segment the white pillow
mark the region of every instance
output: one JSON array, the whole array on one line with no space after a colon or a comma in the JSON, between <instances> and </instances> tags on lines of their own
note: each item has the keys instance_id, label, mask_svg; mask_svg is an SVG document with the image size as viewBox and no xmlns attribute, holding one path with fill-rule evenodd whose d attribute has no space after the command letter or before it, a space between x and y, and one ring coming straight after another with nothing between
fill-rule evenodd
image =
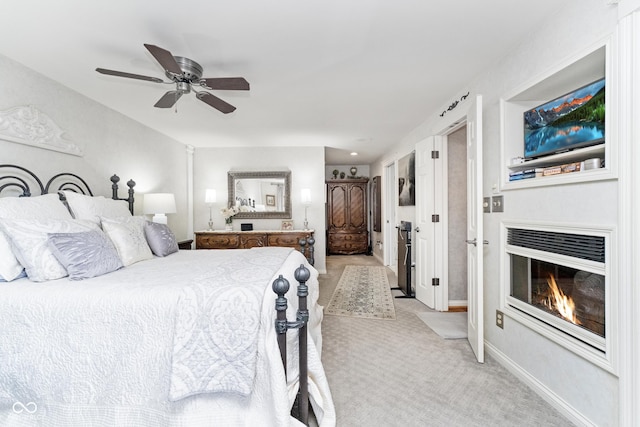
<instances>
[{"instance_id":1,"label":"white pillow","mask_svg":"<svg viewBox=\"0 0 640 427\"><path fill-rule=\"evenodd\" d=\"M0 218L15 219L70 219L72 218L68 210L60 200L58 194L47 194L47 195L32 197L12 197L0 198ZM23 269L13 252L7 236L2 232L0 232L0 277L7 281L13 280L19 276Z\"/></svg>"},{"instance_id":2,"label":"white pillow","mask_svg":"<svg viewBox=\"0 0 640 427\"><path fill-rule=\"evenodd\" d=\"M25 268L27 275L30 280L38 282L57 279L67 276L67 271L57 260L48 245L48 233L67 233L84 232L99 229L97 225L88 221L68 219L64 220L48 219L17 219L13 220L5 219L0 219L0 228L9 238L13 252L20 263Z\"/></svg>"},{"instance_id":3,"label":"white pillow","mask_svg":"<svg viewBox=\"0 0 640 427\"><path fill-rule=\"evenodd\" d=\"M88 220L99 224L101 218L115 219L119 218L132 216L128 208L128 204L126 201L109 199L102 196L89 196L71 191L62 191L67 201L75 219L79 219Z\"/></svg>"},{"instance_id":4,"label":"white pillow","mask_svg":"<svg viewBox=\"0 0 640 427\"><path fill-rule=\"evenodd\" d=\"M13 251L9 242L3 231L0 230L0 279L7 281L12 281L19 277L23 269L22 265L18 261L13 253Z\"/></svg>"},{"instance_id":5,"label":"white pillow","mask_svg":"<svg viewBox=\"0 0 640 427\"><path fill-rule=\"evenodd\" d=\"M138 216L131 216L127 218L115 219L101 218L102 228L113 243L121 259L124 267L140 261L153 258L153 255L145 237L144 230L145 218Z\"/></svg>"}]
</instances>

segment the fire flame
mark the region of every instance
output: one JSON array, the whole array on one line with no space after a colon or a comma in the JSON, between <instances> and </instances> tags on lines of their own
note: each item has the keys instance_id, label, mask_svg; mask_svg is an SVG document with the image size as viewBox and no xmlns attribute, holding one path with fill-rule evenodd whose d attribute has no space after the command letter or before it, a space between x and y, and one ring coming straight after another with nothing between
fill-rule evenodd
<instances>
[{"instance_id":1,"label":"fire flame","mask_svg":"<svg viewBox=\"0 0 640 427\"><path fill-rule=\"evenodd\" d=\"M558 287L552 273L547 281L550 291L546 299L543 304L549 308L556 311L565 319L579 326L580 323L576 316L575 305L573 299L565 295L562 290Z\"/></svg>"}]
</instances>

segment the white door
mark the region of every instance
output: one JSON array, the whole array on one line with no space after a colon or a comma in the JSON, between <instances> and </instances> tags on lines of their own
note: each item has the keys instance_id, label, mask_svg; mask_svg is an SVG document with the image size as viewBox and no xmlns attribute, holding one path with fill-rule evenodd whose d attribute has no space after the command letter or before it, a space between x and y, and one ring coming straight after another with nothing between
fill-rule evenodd
<instances>
[{"instance_id":1,"label":"white door","mask_svg":"<svg viewBox=\"0 0 640 427\"><path fill-rule=\"evenodd\" d=\"M435 309L436 291L431 279L437 276L434 275L436 257L434 252L435 244L434 229L431 216L434 212L434 186L433 182L434 164L431 153L434 149L435 137L430 137L416 144L415 165L416 187L415 195L416 209L415 240L413 247L416 252L416 266L415 297L430 308Z\"/></svg>"},{"instance_id":2,"label":"white door","mask_svg":"<svg viewBox=\"0 0 640 427\"><path fill-rule=\"evenodd\" d=\"M483 248L484 244L483 229L482 185L482 98L479 94L472 104L467 115L467 169L468 183L467 202L468 216L467 235L468 291L468 339L479 363L484 363L483 294Z\"/></svg>"}]
</instances>

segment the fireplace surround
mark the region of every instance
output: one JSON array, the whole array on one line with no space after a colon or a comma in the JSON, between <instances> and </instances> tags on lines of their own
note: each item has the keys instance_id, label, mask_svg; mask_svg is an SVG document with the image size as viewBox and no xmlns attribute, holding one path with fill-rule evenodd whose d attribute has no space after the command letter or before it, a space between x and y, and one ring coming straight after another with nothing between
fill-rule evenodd
<instances>
[{"instance_id":1,"label":"fireplace surround","mask_svg":"<svg viewBox=\"0 0 640 427\"><path fill-rule=\"evenodd\" d=\"M502 274L502 310L506 315L607 370L615 374L616 368L614 352L617 341L615 316L617 305L617 293L611 265L613 228L584 226L578 227L573 224L557 224L503 221L501 233Z\"/></svg>"}]
</instances>

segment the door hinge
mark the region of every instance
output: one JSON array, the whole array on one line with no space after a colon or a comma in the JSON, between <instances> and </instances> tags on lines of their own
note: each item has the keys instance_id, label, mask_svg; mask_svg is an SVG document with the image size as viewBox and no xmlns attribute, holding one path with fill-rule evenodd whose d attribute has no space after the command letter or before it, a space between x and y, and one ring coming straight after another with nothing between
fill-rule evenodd
<instances>
[{"instance_id":1,"label":"door hinge","mask_svg":"<svg viewBox=\"0 0 640 427\"><path fill-rule=\"evenodd\" d=\"M434 150L432 151L431 152L431 158L434 159L439 159L439 152L438 150Z\"/></svg>"},{"instance_id":2,"label":"door hinge","mask_svg":"<svg viewBox=\"0 0 640 427\"><path fill-rule=\"evenodd\" d=\"M435 223L440 221L439 214L433 214L432 217L432 222Z\"/></svg>"},{"instance_id":3,"label":"door hinge","mask_svg":"<svg viewBox=\"0 0 640 427\"><path fill-rule=\"evenodd\" d=\"M432 286L439 286L439 278L432 278Z\"/></svg>"}]
</instances>

